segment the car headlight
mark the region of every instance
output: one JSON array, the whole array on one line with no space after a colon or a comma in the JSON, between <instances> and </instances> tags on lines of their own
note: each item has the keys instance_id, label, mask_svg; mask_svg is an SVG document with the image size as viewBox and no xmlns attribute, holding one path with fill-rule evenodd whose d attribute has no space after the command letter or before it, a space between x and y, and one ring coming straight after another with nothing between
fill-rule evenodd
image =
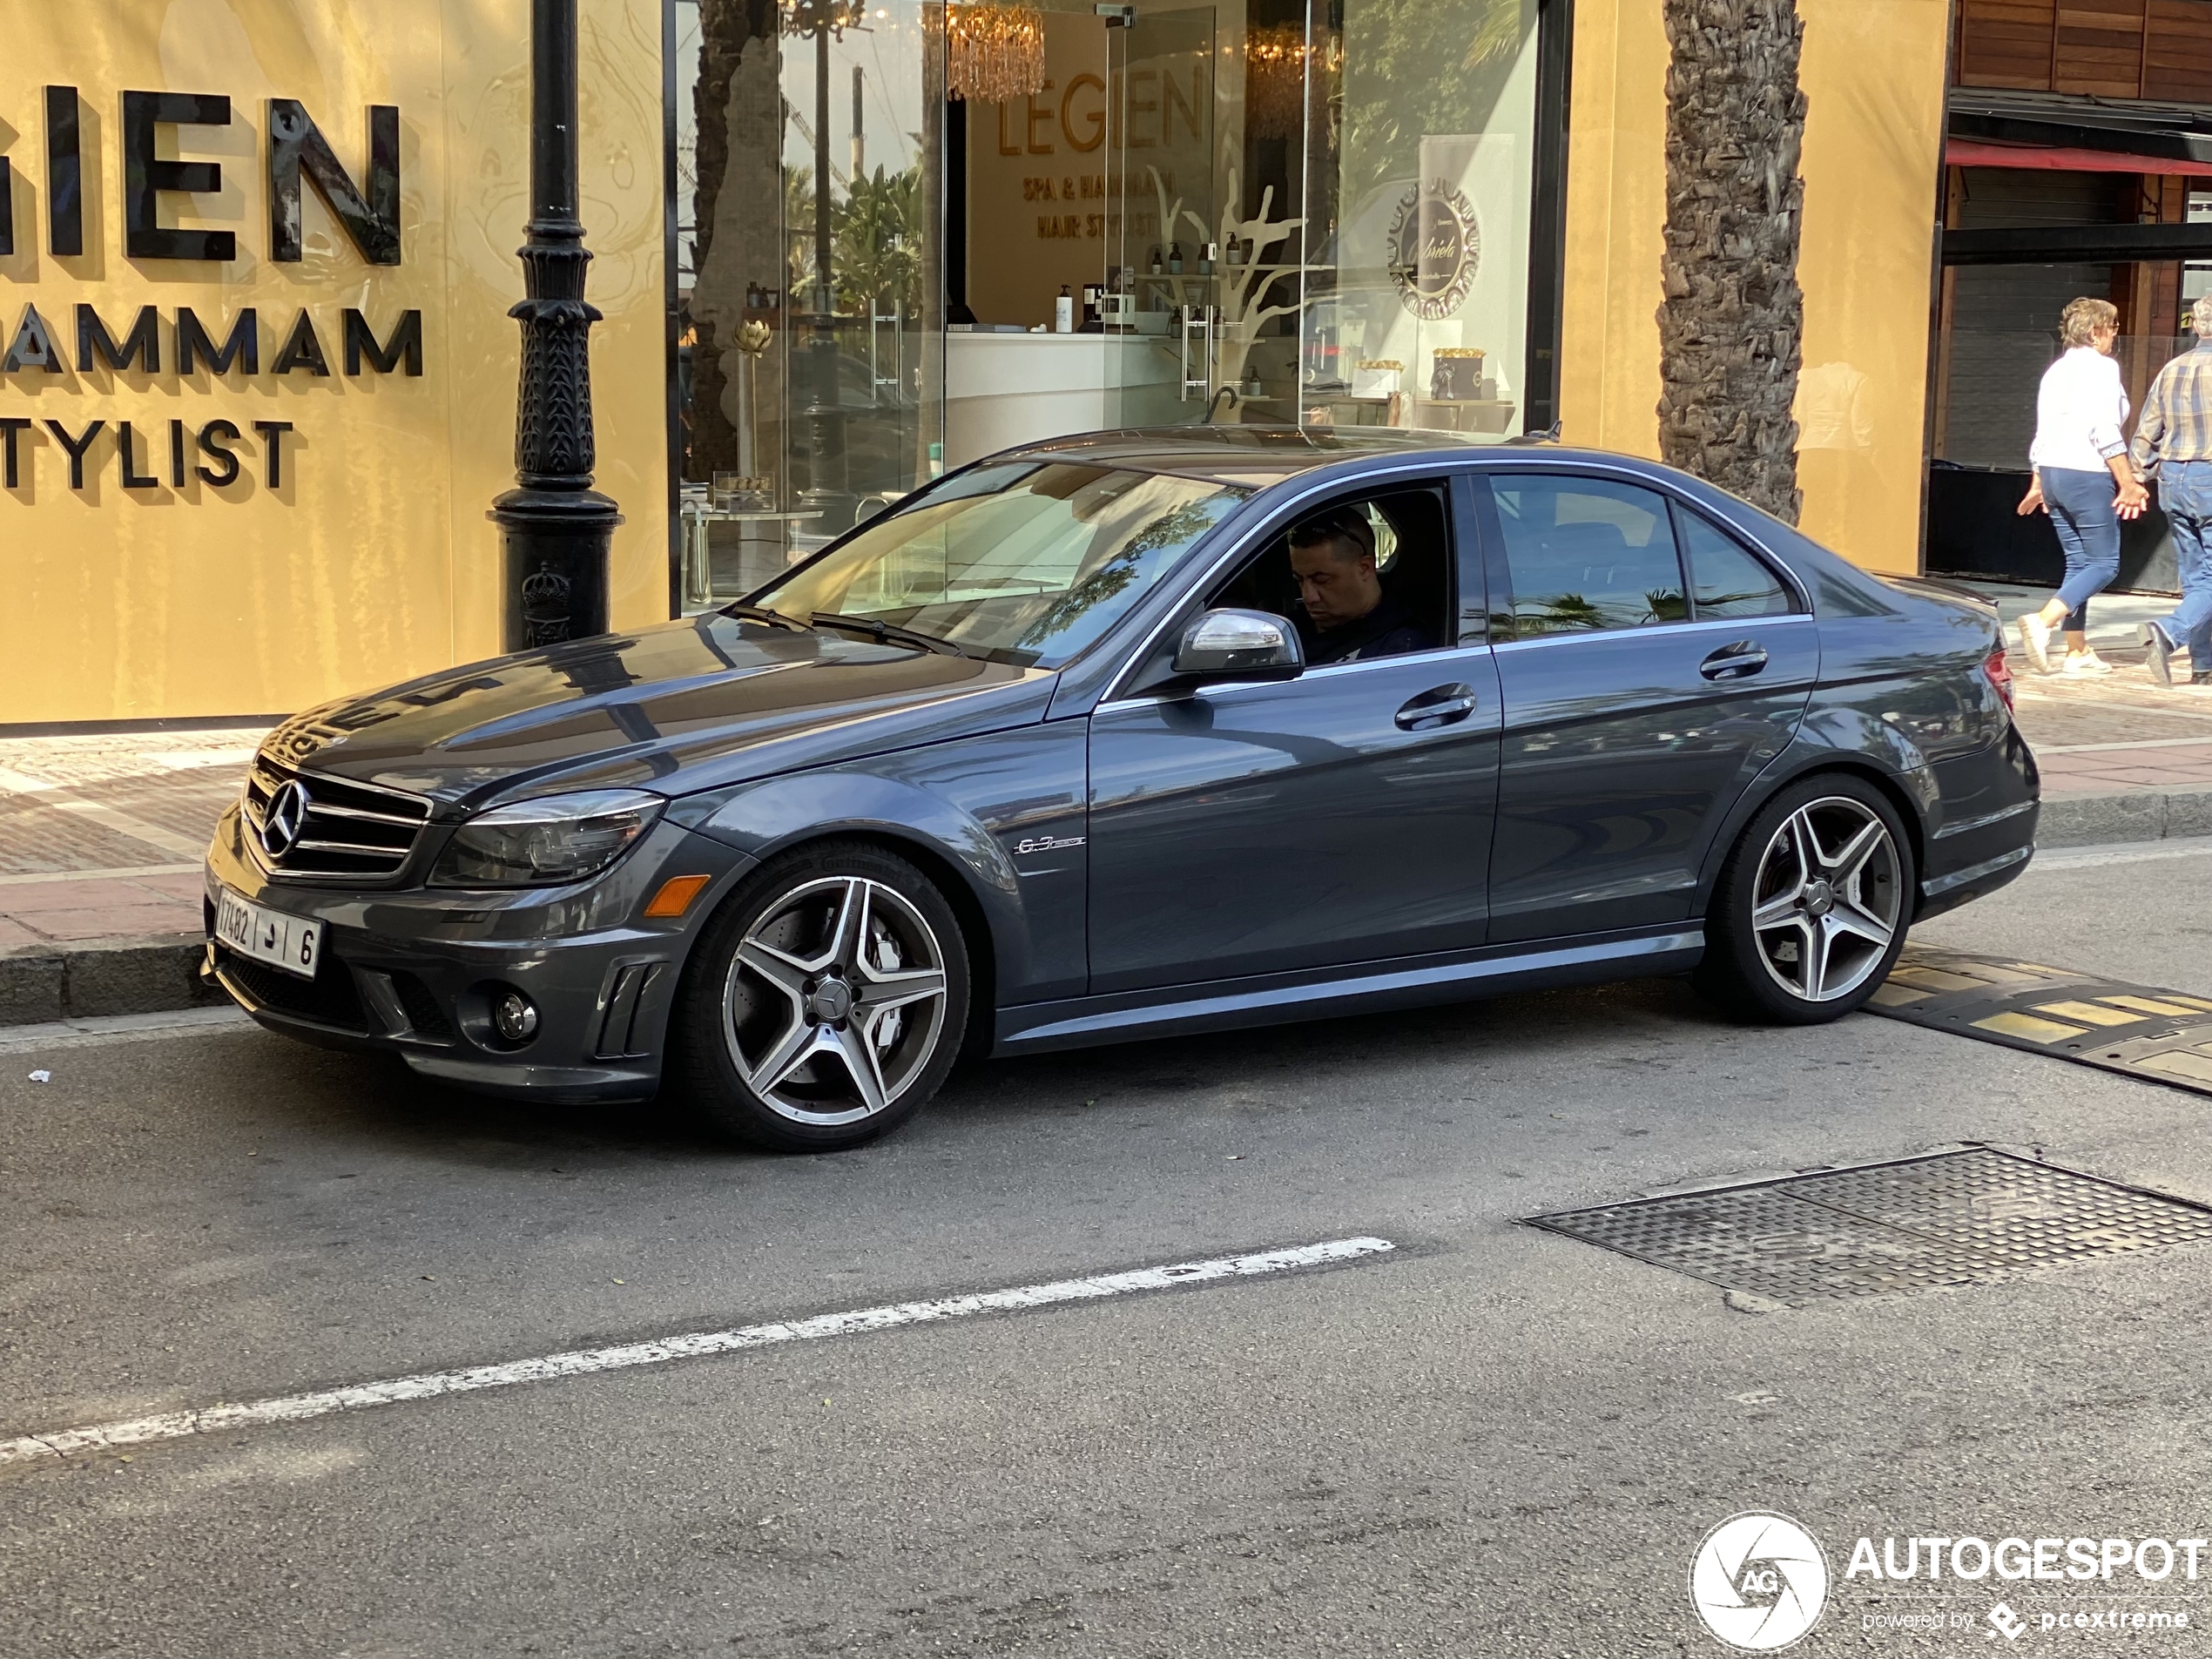
<instances>
[{"instance_id":1,"label":"car headlight","mask_svg":"<svg viewBox=\"0 0 2212 1659\"><path fill-rule=\"evenodd\" d=\"M496 887L555 885L581 880L607 869L657 821L665 805L664 798L635 790L605 790L550 796L493 809L466 823L452 836L430 877L433 886Z\"/></svg>"}]
</instances>

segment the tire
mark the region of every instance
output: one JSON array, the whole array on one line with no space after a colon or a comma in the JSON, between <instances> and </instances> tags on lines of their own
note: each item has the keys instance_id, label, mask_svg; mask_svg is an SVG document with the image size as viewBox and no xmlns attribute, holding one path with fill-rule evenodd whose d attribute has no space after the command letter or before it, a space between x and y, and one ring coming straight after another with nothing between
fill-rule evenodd
<instances>
[{"instance_id":1,"label":"tire","mask_svg":"<svg viewBox=\"0 0 2212 1659\"><path fill-rule=\"evenodd\" d=\"M1701 990L1737 1013L1770 1022L1808 1025L1831 1022L1862 1007L1888 975L1905 940L1916 886L1912 844L1896 809L1879 788L1851 774L1824 773L1791 784L1753 816L1723 865L1706 920L1707 954L1693 977Z\"/></svg>"},{"instance_id":2,"label":"tire","mask_svg":"<svg viewBox=\"0 0 2212 1659\"><path fill-rule=\"evenodd\" d=\"M910 1118L939 1089L957 1056L967 1026L970 984L968 953L959 923L943 894L910 862L870 843L828 840L773 858L741 885L709 924L678 987L670 1077L708 1124L730 1138L765 1151L817 1152L845 1150L876 1138Z\"/></svg>"}]
</instances>

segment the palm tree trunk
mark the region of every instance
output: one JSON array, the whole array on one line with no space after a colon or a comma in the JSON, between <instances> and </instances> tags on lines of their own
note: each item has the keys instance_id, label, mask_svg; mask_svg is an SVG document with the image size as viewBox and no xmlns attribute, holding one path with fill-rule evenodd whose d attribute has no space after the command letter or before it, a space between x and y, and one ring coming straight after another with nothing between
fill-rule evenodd
<instances>
[{"instance_id":1,"label":"palm tree trunk","mask_svg":"<svg viewBox=\"0 0 2212 1659\"><path fill-rule=\"evenodd\" d=\"M1807 105L1797 79L1803 28L1793 0L1662 0L1672 56L1667 79L1667 213L1662 262L1664 300L1658 311L1662 389L1657 408L1661 457L1795 523L1801 498L1796 478L1797 427L1791 414L1801 363L1803 295L1797 277L1803 192L1798 169Z\"/></svg>"}]
</instances>

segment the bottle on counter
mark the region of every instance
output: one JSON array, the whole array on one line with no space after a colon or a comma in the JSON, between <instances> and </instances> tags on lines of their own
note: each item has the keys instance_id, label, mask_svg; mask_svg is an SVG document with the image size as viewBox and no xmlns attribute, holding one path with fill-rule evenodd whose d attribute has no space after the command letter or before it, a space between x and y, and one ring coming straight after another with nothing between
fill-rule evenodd
<instances>
[{"instance_id":1,"label":"bottle on counter","mask_svg":"<svg viewBox=\"0 0 2212 1659\"><path fill-rule=\"evenodd\" d=\"M1168 253L1168 270L1170 274L1179 274L1183 272L1184 261L1179 242L1170 242Z\"/></svg>"},{"instance_id":2,"label":"bottle on counter","mask_svg":"<svg viewBox=\"0 0 2212 1659\"><path fill-rule=\"evenodd\" d=\"M1163 258L1161 249L1156 245L1150 249L1150 274L1158 275L1163 273Z\"/></svg>"},{"instance_id":3,"label":"bottle on counter","mask_svg":"<svg viewBox=\"0 0 2212 1659\"><path fill-rule=\"evenodd\" d=\"M1074 332L1074 300L1069 285L1063 283L1055 301L1054 318L1054 332L1060 334L1070 334Z\"/></svg>"}]
</instances>

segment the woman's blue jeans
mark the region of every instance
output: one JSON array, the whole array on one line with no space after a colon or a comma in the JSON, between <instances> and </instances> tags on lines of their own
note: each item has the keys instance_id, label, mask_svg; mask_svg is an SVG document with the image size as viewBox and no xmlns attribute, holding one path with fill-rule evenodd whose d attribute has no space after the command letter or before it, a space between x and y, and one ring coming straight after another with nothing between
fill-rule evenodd
<instances>
[{"instance_id":1,"label":"woman's blue jeans","mask_svg":"<svg viewBox=\"0 0 2212 1659\"><path fill-rule=\"evenodd\" d=\"M2046 468L2037 469L2049 516L2064 552L2066 577L2055 597L2066 602L2069 612L2063 627L2068 633L2087 631L2088 599L2108 586L2119 572L2120 525L2113 503L2117 486L2110 471Z\"/></svg>"}]
</instances>

